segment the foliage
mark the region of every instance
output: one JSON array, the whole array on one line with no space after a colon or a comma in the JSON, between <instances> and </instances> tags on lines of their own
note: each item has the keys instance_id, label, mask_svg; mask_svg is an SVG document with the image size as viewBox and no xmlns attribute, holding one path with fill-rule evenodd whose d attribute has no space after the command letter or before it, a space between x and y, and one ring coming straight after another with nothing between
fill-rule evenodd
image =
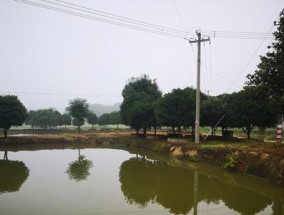
<instances>
[{"instance_id":1,"label":"foliage","mask_svg":"<svg viewBox=\"0 0 284 215\"><path fill-rule=\"evenodd\" d=\"M83 125L84 125L85 120L83 119L85 118L73 118L72 123L74 126L81 127Z\"/></svg>"},{"instance_id":2,"label":"foliage","mask_svg":"<svg viewBox=\"0 0 284 215\"><path fill-rule=\"evenodd\" d=\"M49 108L51 109L43 109L35 110L37 111L32 110L28 112L28 116L25 122L27 125L31 125L34 128L40 128L45 129L50 128L54 128L58 126L62 125L66 123L68 124L70 122L65 119L62 116L59 111ZM64 116L64 117L68 118L65 116Z\"/></svg>"},{"instance_id":3,"label":"foliage","mask_svg":"<svg viewBox=\"0 0 284 215\"><path fill-rule=\"evenodd\" d=\"M80 126L84 124L85 118L88 117L89 112L88 107L89 109L89 104L88 104L86 99L83 99L77 98L73 100L71 100L69 101L69 105L66 109L69 113L75 120L75 121L73 119L73 125L75 123L78 127L78 131L80 134Z\"/></svg>"},{"instance_id":4,"label":"foliage","mask_svg":"<svg viewBox=\"0 0 284 215\"><path fill-rule=\"evenodd\" d=\"M183 89L175 89L170 93L166 94L161 98L159 100L157 104L156 110L156 114L159 124L166 126L177 127L180 134L181 126L189 126L194 124L195 108L195 95L196 91L191 88L187 88ZM202 94L202 100L204 97Z\"/></svg>"},{"instance_id":5,"label":"foliage","mask_svg":"<svg viewBox=\"0 0 284 215\"><path fill-rule=\"evenodd\" d=\"M85 156L81 155L80 154L78 160L69 163L69 166L66 172L69 176L69 179L78 182L84 180L86 180L90 173L89 171L92 166L93 168L93 162L85 158Z\"/></svg>"},{"instance_id":6,"label":"foliage","mask_svg":"<svg viewBox=\"0 0 284 215\"><path fill-rule=\"evenodd\" d=\"M98 118L96 114L90 111L89 112L87 118L87 122L92 125L92 127L93 129L93 125L97 124L98 122Z\"/></svg>"},{"instance_id":7,"label":"foliage","mask_svg":"<svg viewBox=\"0 0 284 215\"><path fill-rule=\"evenodd\" d=\"M202 104L201 105L201 125L204 126L208 126L212 128L210 129L213 129L215 126L223 116L225 113L225 108L223 104L224 100L222 96L216 97L210 96L206 98L208 99L203 100ZM223 127L225 124L223 120L218 124L218 127ZM212 130L212 131L212 135L215 135L215 131Z\"/></svg>"},{"instance_id":8,"label":"foliage","mask_svg":"<svg viewBox=\"0 0 284 215\"><path fill-rule=\"evenodd\" d=\"M236 167L236 162L237 156L235 154L231 153L232 154L227 154L226 158L226 162L224 164L224 168L232 170Z\"/></svg>"},{"instance_id":9,"label":"foliage","mask_svg":"<svg viewBox=\"0 0 284 215\"><path fill-rule=\"evenodd\" d=\"M258 88L254 87L246 87L245 89L240 91L241 92L230 94L232 95L227 96L225 107L226 107L226 116L230 127L235 127L242 128L247 135L249 140L251 132L255 127L260 127L265 128L273 125L275 117L274 117L269 108L269 105L267 100L261 96L261 92Z\"/></svg>"},{"instance_id":10,"label":"foliage","mask_svg":"<svg viewBox=\"0 0 284 215\"><path fill-rule=\"evenodd\" d=\"M120 113L121 112L115 111L114 112L102 114L99 118L98 123L100 125L117 125L122 123Z\"/></svg>"},{"instance_id":11,"label":"foliage","mask_svg":"<svg viewBox=\"0 0 284 215\"><path fill-rule=\"evenodd\" d=\"M68 114L65 114L61 115L61 125L65 125L66 128L66 125L71 125L71 120L72 122L71 116Z\"/></svg>"},{"instance_id":12,"label":"foliage","mask_svg":"<svg viewBox=\"0 0 284 215\"><path fill-rule=\"evenodd\" d=\"M124 88L122 94L123 98L123 102L121 105L120 115L121 114L122 121L125 125L129 125L138 132L142 128L146 134L146 129L152 127L156 127L157 123L154 112L155 106L156 101L160 98L162 93L158 88L158 86L155 80L151 80L147 75L143 75L138 78L131 78Z\"/></svg>"},{"instance_id":13,"label":"foliage","mask_svg":"<svg viewBox=\"0 0 284 215\"><path fill-rule=\"evenodd\" d=\"M5 95L7 96L0 96L0 126L4 131L4 136L7 137L7 130L11 128L11 126L18 126L22 125L25 120L27 116L27 111L23 104L21 102L17 97L18 96L9 95Z\"/></svg>"},{"instance_id":14,"label":"foliage","mask_svg":"<svg viewBox=\"0 0 284 215\"><path fill-rule=\"evenodd\" d=\"M284 10L282 10L279 21L277 30L274 34L275 40L272 44L271 49L265 56L261 56L260 59L261 61L257 69L254 74L246 76L250 80L246 83L250 86L255 86L259 87L263 94L267 96L272 104L273 110L280 114L284 114L284 53Z\"/></svg>"},{"instance_id":15,"label":"foliage","mask_svg":"<svg viewBox=\"0 0 284 215\"><path fill-rule=\"evenodd\" d=\"M20 188L24 182L25 182L29 175L29 170L26 166L22 161L21 161L20 161L0 160L0 170L1 174L0 181L0 194L10 192L15 192L19 191Z\"/></svg>"}]
</instances>

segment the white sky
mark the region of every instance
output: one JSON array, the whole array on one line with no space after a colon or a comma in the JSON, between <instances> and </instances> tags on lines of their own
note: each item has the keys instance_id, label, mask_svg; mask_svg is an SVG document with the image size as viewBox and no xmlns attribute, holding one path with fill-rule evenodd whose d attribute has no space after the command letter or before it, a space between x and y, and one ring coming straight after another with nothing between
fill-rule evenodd
<instances>
[{"instance_id":1,"label":"white sky","mask_svg":"<svg viewBox=\"0 0 284 215\"><path fill-rule=\"evenodd\" d=\"M163 93L169 93L173 88L196 87L196 44L190 45L187 41L129 29L40 8L28 5L11 0L0 0L0 94L16 94L28 109L34 109L54 107L62 112L68 104L68 100L78 97L85 98L91 103L111 104L122 101L121 92L127 81L130 77L138 77L142 74L148 74L152 79L156 79L159 86ZM273 32L276 28L272 26L284 6L283 0L160 0L73 0L69 2L130 18L185 31L193 32L197 29L205 30L249 32ZM203 92L209 91L210 95L216 95L240 90L246 80L246 74L254 72L259 61L259 55L264 55L271 40L253 39L232 39L217 37L211 39L211 45L207 43L202 44L201 88ZM44 1L31 0L37 2L44 3Z\"/></svg>"}]
</instances>

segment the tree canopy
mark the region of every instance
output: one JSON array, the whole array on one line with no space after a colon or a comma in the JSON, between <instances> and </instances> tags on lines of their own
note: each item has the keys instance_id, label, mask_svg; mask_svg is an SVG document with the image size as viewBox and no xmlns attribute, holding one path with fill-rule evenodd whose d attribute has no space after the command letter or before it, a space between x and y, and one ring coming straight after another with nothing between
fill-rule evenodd
<instances>
[{"instance_id":1,"label":"tree canopy","mask_svg":"<svg viewBox=\"0 0 284 215\"><path fill-rule=\"evenodd\" d=\"M28 112L28 116L25 122L27 125L31 125L34 128L38 128L45 129L50 128L55 128L58 126L63 125L63 122L68 124L70 122L64 121L66 122L62 121L65 120L59 111L49 108L50 109L46 109L32 110Z\"/></svg>"},{"instance_id":2,"label":"tree canopy","mask_svg":"<svg viewBox=\"0 0 284 215\"><path fill-rule=\"evenodd\" d=\"M82 181L87 179L87 178L90 174L90 168L94 167L93 166L93 162L91 160L85 159L87 158L83 155L80 155L80 151L79 154L78 160L72 161L74 162L69 163L69 166L66 172L69 176L69 179L78 182Z\"/></svg>"},{"instance_id":3,"label":"tree canopy","mask_svg":"<svg viewBox=\"0 0 284 215\"><path fill-rule=\"evenodd\" d=\"M93 129L93 125L97 124L98 123L98 119L97 115L93 112L89 111L87 118L87 122L92 125L92 129Z\"/></svg>"},{"instance_id":4,"label":"tree canopy","mask_svg":"<svg viewBox=\"0 0 284 215\"><path fill-rule=\"evenodd\" d=\"M27 111L25 107L17 97L18 96L10 95L3 95L5 96L0 96L0 128L2 128L4 132L4 137L7 137L7 132L11 127L12 126L19 126L23 124L27 116Z\"/></svg>"},{"instance_id":5,"label":"tree canopy","mask_svg":"<svg viewBox=\"0 0 284 215\"><path fill-rule=\"evenodd\" d=\"M69 105L66 109L69 113L75 120L75 121L73 119L73 125L74 123L75 122L77 127L78 127L78 133L80 133L80 126L84 124L85 120L88 116L89 112L88 107L89 109L89 104L88 104L86 99L77 98L73 100L71 100L69 101Z\"/></svg>"},{"instance_id":6,"label":"tree canopy","mask_svg":"<svg viewBox=\"0 0 284 215\"><path fill-rule=\"evenodd\" d=\"M261 93L258 88L254 87L246 87L245 89L233 94L229 95L226 101L225 108L226 106L227 118L229 123L229 127L235 127L242 128L245 133L246 133L248 138L250 138L250 133L254 128L259 127L265 128L273 125L275 120L275 116L271 112L268 105L267 100L261 99Z\"/></svg>"},{"instance_id":7,"label":"tree canopy","mask_svg":"<svg viewBox=\"0 0 284 215\"><path fill-rule=\"evenodd\" d=\"M177 127L180 134L181 126L189 126L194 124L195 108L195 90L191 88L186 88L184 89L175 89L170 93L166 94L161 98L158 101L156 109L156 114L158 121L160 125L169 126L173 128Z\"/></svg>"},{"instance_id":8,"label":"tree canopy","mask_svg":"<svg viewBox=\"0 0 284 215\"><path fill-rule=\"evenodd\" d=\"M122 91L123 101L121 105L121 109L120 111L123 124L129 125L138 132L142 128L145 135L147 128L148 128L157 126L157 122L155 117L154 110L156 101L160 98L162 94L158 87L158 86L155 80L151 80L147 75L143 75L138 78L131 78Z\"/></svg>"},{"instance_id":9,"label":"tree canopy","mask_svg":"<svg viewBox=\"0 0 284 215\"><path fill-rule=\"evenodd\" d=\"M284 114L284 53L284 8L281 13L279 22L276 22L276 25L278 25L277 30L274 34L275 39L270 48L270 51L264 56L259 57L261 61L259 64L257 69L254 74L246 76L249 79L247 83L250 86L255 86L259 87L263 94L267 96L272 104L273 110L280 114Z\"/></svg>"},{"instance_id":10,"label":"tree canopy","mask_svg":"<svg viewBox=\"0 0 284 215\"><path fill-rule=\"evenodd\" d=\"M117 125L122 123L120 113L121 112L116 111L109 113L105 113L100 116L98 120L98 124L101 125Z\"/></svg>"}]
</instances>

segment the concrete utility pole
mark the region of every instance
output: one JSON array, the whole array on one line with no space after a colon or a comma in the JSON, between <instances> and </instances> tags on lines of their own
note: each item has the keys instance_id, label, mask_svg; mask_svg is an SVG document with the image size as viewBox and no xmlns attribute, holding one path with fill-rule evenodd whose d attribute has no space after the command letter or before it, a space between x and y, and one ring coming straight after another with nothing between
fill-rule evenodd
<instances>
[{"instance_id":1,"label":"concrete utility pole","mask_svg":"<svg viewBox=\"0 0 284 215\"><path fill-rule=\"evenodd\" d=\"M196 112L195 129L195 143L198 144L199 144L199 134L200 116L200 65L201 59L200 61L201 51L201 42L205 42L210 41L210 38L201 38L201 33L199 32L197 32L197 40L192 40L194 41L189 40L189 43L197 43L198 47L197 62L197 81L196 98Z\"/></svg>"}]
</instances>

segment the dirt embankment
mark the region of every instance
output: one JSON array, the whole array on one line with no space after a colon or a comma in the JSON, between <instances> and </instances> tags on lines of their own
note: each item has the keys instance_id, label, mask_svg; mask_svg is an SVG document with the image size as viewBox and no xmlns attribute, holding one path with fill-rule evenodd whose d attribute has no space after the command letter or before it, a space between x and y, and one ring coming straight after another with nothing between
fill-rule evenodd
<instances>
[{"instance_id":1,"label":"dirt embankment","mask_svg":"<svg viewBox=\"0 0 284 215\"><path fill-rule=\"evenodd\" d=\"M197 146L195 144L187 143L169 143L164 140L151 140L131 135L128 133L99 133L101 134L67 135L45 135L26 137L22 137L0 138L0 151L36 150L43 149L87 148L97 147L116 148L135 148L154 151L176 157L182 160L191 161L200 161L214 164L227 169L253 175L264 179L279 185L284 186L284 145L274 144L269 145L265 144L253 144L244 146L237 143L233 144L229 144L215 145L211 146L205 143L203 143Z\"/></svg>"}]
</instances>

